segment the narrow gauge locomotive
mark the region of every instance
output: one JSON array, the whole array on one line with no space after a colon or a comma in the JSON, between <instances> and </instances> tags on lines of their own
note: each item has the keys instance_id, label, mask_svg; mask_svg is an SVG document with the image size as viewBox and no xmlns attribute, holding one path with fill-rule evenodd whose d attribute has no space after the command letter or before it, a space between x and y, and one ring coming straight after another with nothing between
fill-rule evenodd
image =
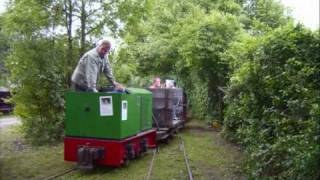
<instances>
[{"instance_id":1,"label":"narrow gauge locomotive","mask_svg":"<svg viewBox=\"0 0 320 180\"><path fill-rule=\"evenodd\" d=\"M68 92L66 95L66 127L64 143L64 157L66 161L73 161L78 163L78 167L82 169L92 169L95 164L118 167L147 151L147 148L156 148L156 140L167 140L174 132L183 127L186 119L186 97L183 93L183 90L179 88L160 88L144 90L145 89L127 88L126 93L112 92L102 92L98 93L80 92Z\"/></svg>"},{"instance_id":2,"label":"narrow gauge locomotive","mask_svg":"<svg viewBox=\"0 0 320 180\"><path fill-rule=\"evenodd\" d=\"M68 92L66 95L66 111L64 147L64 159L67 161L74 161L78 163L78 167L82 169L92 169L95 164L118 167L147 151L147 148L156 148L156 130L152 128L152 92L142 89L128 88L125 93L113 92L101 92L97 93L83 92Z\"/></svg>"}]
</instances>

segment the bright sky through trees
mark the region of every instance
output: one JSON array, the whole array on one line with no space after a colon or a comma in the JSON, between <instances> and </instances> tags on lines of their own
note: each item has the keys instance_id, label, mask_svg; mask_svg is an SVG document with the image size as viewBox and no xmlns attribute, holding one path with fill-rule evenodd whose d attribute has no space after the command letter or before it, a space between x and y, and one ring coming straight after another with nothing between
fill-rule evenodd
<instances>
[{"instance_id":1,"label":"bright sky through trees","mask_svg":"<svg viewBox=\"0 0 320 180\"><path fill-rule=\"evenodd\" d=\"M292 11L291 15L295 18L296 22L301 22L308 27L314 30L318 28L319 28L319 20L320 22L319 15L319 5L319 0L281 0L279 1L285 5L285 6L290 8ZM0 13L4 12L6 7L5 6L7 0L1 0L0 3Z\"/></svg>"},{"instance_id":2,"label":"bright sky through trees","mask_svg":"<svg viewBox=\"0 0 320 180\"><path fill-rule=\"evenodd\" d=\"M314 30L318 28L319 28L319 24L320 18L319 20L320 15L319 10L320 9L319 0L280 0L285 6L289 7L292 11L291 15L294 17L297 22L301 22L308 27L309 27Z\"/></svg>"}]
</instances>

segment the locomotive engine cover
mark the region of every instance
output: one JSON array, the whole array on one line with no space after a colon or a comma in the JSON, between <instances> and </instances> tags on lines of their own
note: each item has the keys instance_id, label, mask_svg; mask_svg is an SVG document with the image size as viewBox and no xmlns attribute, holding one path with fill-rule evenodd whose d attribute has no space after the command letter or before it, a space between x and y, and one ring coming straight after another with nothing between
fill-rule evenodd
<instances>
[{"instance_id":1,"label":"locomotive engine cover","mask_svg":"<svg viewBox=\"0 0 320 180\"><path fill-rule=\"evenodd\" d=\"M129 94L125 93L109 93L69 92L66 95L66 118L65 122L66 128L65 132L66 136L98 138L117 139L121 139L132 136L143 130L150 129L152 128L152 93L144 89L128 88Z\"/></svg>"}]
</instances>

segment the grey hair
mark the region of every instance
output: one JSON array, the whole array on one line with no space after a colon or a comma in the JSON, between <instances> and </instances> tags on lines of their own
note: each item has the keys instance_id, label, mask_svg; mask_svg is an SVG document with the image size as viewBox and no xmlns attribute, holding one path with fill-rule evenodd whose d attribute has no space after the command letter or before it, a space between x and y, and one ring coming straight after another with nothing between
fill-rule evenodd
<instances>
[{"instance_id":1,"label":"grey hair","mask_svg":"<svg viewBox=\"0 0 320 180\"><path fill-rule=\"evenodd\" d=\"M111 46L111 42L108 40L101 40L97 43L97 47L98 47L102 45L107 45Z\"/></svg>"}]
</instances>

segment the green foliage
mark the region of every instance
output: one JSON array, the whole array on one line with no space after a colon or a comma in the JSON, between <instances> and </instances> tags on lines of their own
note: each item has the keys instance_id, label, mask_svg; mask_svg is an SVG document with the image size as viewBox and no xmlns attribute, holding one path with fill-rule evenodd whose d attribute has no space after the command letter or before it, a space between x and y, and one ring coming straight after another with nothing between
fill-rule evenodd
<instances>
[{"instance_id":1,"label":"green foliage","mask_svg":"<svg viewBox=\"0 0 320 180\"><path fill-rule=\"evenodd\" d=\"M250 21L246 21L245 25L246 25L248 29L252 29L254 33L258 33L259 34L287 24L287 23L293 19L289 17L284 15L284 11L286 10L282 4L278 1L272 0L247 0L246 2L242 4L245 11L244 11L247 16L251 19Z\"/></svg>"},{"instance_id":2,"label":"green foliage","mask_svg":"<svg viewBox=\"0 0 320 180\"><path fill-rule=\"evenodd\" d=\"M102 2L93 0L77 1L68 0L62 1L16 0L10 2L8 11L1 17L0 32L0 67L6 57L6 66L10 73L10 77L15 95L12 99L16 105L15 113L23 118L24 133L36 143L48 142L61 138L63 130L64 92L68 87L68 80L80 54L84 52L95 39L100 38L105 31L114 36L121 36L123 40L120 50L112 53L110 57L117 80L129 86L148 86L153 76L174 77L177 81L179 86L184 88L187 93L193 116L202 119L219 119L224 125L224 136L244 146L248 156L247 171L253 179L266 178L294 179L319 178L319 168L320 96L319 34L311 32L299 25L294 27L290 18L284 15L284 9L276 0L178 0L174 1L160 0L143 1L139 0ZM80 28L69 23L68 19L82 22ZM228 86L225 96L221 90Z\"/></svg>"},{"instance_id":3,"label":"green foliage","mask_svg":"<svg viewBox=\"0 0 320 180\"><path fill-rule=\"evenodd\" d=\"M6 87L8 83L7 84L7 79L6 77L8 73L8 71L5 67L4 65L4 61L7 55L9 50L9 46L8 37L4 34L3 29L3 18L4 17L0 16L0 87L3 86L5 86Z\"/></svg>"},{"instance_id":4,"label":"green foliage","mask_svg":"<svg viewBox=\"0 0 320 180\"><path fill-rule=\"evenodd\" d=\"M49 15L47 11L46 5L48 5L46 1L40 2L37 0L33 0L27 1L23 0L19 0L19 1L10 2L12 3L8 10L5 14L4 17L5 26L5 30L8 34L17 36L18 38L18 35L31 36L39 35L41 33L40 30L44 27L48 26L50 23L49 19Z\"/></svg>"},{"instance_id":5,"label":"green foliage","mask_svg":"<svg viewBox=\"0 0 320 180\"><path fill-rule=\"evenodd\" d=\"M253 178L270 177L285 179L314 179L319 176L319 166L320 148L319 144L320 136L320 121L319 117L320 87L319 77L320 73L319 54L315 53L319 47L319 34L313 33L299 25L295 26L288 25L285 27L277 29L266 36L258 39L244 37L242 42L235 43L226 56L233 65L233 72L226 97L227 108L225 112L226 116L224 128L224 133L226 137L243 145L248 155L248 171Z\"/></svg>"},{"instance_id":6,"label":"green foliage","mask_svg":"<svg viewBox=\"0 0 320 180\"><path fill-rule=\"evenodd\" d=\"M185 84L185 86L191 88L189 89L187 89L188 95L188 101L191 102L190 105L193 118L194 117L198 117L196 118L203 119L208 118L212 119L211 115L208 115L209 102L208 92L208 88L207 84L203 83L200 82L202 82L200 78L196 75L196 72L191 72L190 76L191 80L189 81L193 82L197 82L195 83Z\"/></svg>"},{"instance_id":7,"label":"green foliage","mask_svg":"<svg viewBox=\"0 0 320 180\"><path fill-rule=\"evenodd\" d=\"M228 12L240 13L236 9L240 9L239 5L233 2L227 3L221 1L217 4L207 1L201 2L201 7L191 0L189 1L176 1L172 2L158 1L154 3L150 12L150 16L145 21L141 22L139 28L143 25L144 29L138 34L128 34L126 37L126 43L120 51L119 62L131 62L141 76L159 75L166 76L175 76L180 84L184 87L191 99L191 104L194 108L194 114L201 118L207 116L215 116L222 120L222 94L217 88L225 85L227 78L227 69L228 64L222 61L221 54L227 49L230 42L232 42L240 28L240 24L236 17ZM213 5L208 9L204 8L208 4ZM220 13L219 8L227 10ZM191 84L190 76L193 80Z\"/></svg>"},{"instance_id":8,"label":"green foliage","mask_svg":"<svg viewBox=\"0 0 320 180\"><path fill-rule=\"evenodd\" d=\"M179 83L186 91L190 98L190 104L194 113L198 118L211 117L216 118L223 122L223 110L224 106L223 97L223 92L218 89L226 85L229 80L229 68L232 64L224 59L224 52L229 49L229 44L235 40L240 33L242 26L240 22L244 24L246 29L250 29L254 33L266 32L273 28L283 25L289 20L283 13L284 9L279 3L272 0L264 1L233 1L207 0L195 1L191 0L185 1L159 1L152 1L148 4L147 13L140 21L135 21L135 31L127 30L124 37L125 42L119 52L118 61L122 64L130 64L130 68L124 67L136 76L161 76L174 75L177 79ZM133 81L134 77L127 76L126 81Z\"/></svg>"},{"instance_id":9,"label":"green foliage","mask_svg":"<svg viewBox=\"0 0 320 180\"><path fill-rule=\"evenodd\" d=\"M61 63L61 59L63 59L61 49L59 50L58 44L54 44L44 39L31 41L24 40L13 44L14 48L7 60L7 67L11 70L10 79L15 86L12 90L14 94L12 101L16 103L15 113L22 118L24 131L27 138L33 138L33 142L37 143L50 142L56 139L60 139L63 131L64 105L64 101L63 97L64 93L64 77L62 73L63 63ZM56 51L48 51L48 49L53 49Z\"/></svg>"},{"instance_id":10,"label":"green foliage","mask_svg":"<svg viewBox=\"0 0 320 180\"><path fill-rule=\"evenodd\" d=\"M234 16L228 14L224 15L213 11L209 16L201 16L192 23L186 22L186 25L181 27L180 35L178 37L180 41L178 51L182 56L184 63L177 66L178 70L190 69L191 73L193 70L198 78L199 83L191 87L193 89L199 94L207 96L205 99L199 98L195 98L193 102L199 101L203 104L202 100L207 100L207 105L203 113L207 115L215 117L222 121L223 117L221 113L223 102L222 98L224 94L217 88L225 86L228 78L228 64L221 59L221 54L227 49L229 44L235 37L240 28L239 23ZM205 86L206 92L197 92L197 88Z\"/></svg>"},{"instance_id":11,"label":"green foliage","mask_svg":"<svg viewBox=\"0 0 320 180\"><path fill-rule=\"evenodd\" d=\"M64 61L65 57L64 53L65 49L63 38L55 38L52 33L56 24L50 19L56 15L51 15L50 8L50 2L44 1L40 2L36 0L28 1L21 0L11 2L8 10L4 15L4 31L9 37L10 50L6 59L6 67L9 71L9 77L12 87L11 91L15 94L11 100L15 105L15 114L21 117L23 124L23 129L26 137L34 143L38 144L46 142L51 142L61 138L63 134L64 100L63 98L65 85Z\"/></svg>"},{"instance_id":12,"label":"green foliage","mask_svg":"<svg viewBox=\"0 0 320 180\"><path fill-rule=\"evenodd\" d=\"M79 58L84 51L90 48L89 44L93 44L93 39L97 39L101 38L102 34L107 33L116 36L122 29L117 25L124 24L130 26L136 22L144 11L145 4L142 4L135 0L129 1L119 1L105 2L93 0L76 1L72 0L56 0L50 1L28 0L17 0L9 2L8 9L1 18L0 45L4 44L0 49L0 58L7 54L3 53L4 47L9 56L6 59L6 67L9 72L9 78L13 87L14 96L12 99L16 106L14 113L22 118L24 134L30 140L34 143L41 143L50 142L62 138L64 126L63 122L64 116L64 92L69 88L70 76ZM129 71L133 68L129 65L124 64L114 69L117 71ZM126 81L130 73L124 74L115 72L115 74L120 75L119 79ZM125 17L125 13L130 14L130 17ZM4 59L0 59L1 66ZM6 41L1 37L7 37ZM5 47L10 47L10 51Z\"/></svg>"}]
</instances>

